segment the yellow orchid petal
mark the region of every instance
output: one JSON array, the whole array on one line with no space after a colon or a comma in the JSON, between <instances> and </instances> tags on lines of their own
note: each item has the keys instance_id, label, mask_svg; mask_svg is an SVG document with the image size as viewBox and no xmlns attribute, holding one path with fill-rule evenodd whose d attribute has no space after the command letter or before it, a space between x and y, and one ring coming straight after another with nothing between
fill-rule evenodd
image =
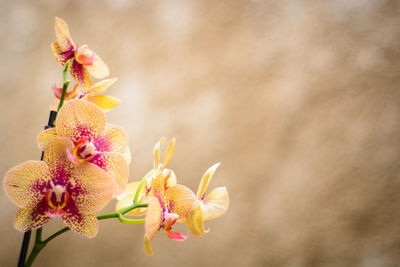
<instances>
[{"instance_id":1,"label":"yellow orchid petal","mask_svg":"<svg viewBox=\"0 0 400 267\"><path fill-rule=\"evenodd\" d=\"M151 181L151 192L152 196L155 196L161 198L162 200L165 194L165 177L162 172L158 172L156 177L150 177Z\"/></svg>"},{"instance_id":2,"label":"yellow orchid petal","mask_svg":"<svg viewBox=\"0 0 400 267\"><path fill-rule=\"evenodd\" d=\"M118 126L110 125L112 124L107 124L103 133L98 137L96 142L101 143L102 151L105 151L117 153L124 153L127 147L128 143L128 136L124 129Z\"/></svg>"},{"instance_id":3,"label":"yellow orchid petal","mask_svg":"<svg viewBox=\"0 0 400 267\"><path fill-rule=\"evenodd\" d=\"M51 179L49 168L45 162L35 161L27 161L17 166L10 170L6 173L3 185L5 191L11 200L20 207L27 208L32 208L36 206L43 198L45 194L41 188L44 188Z\"/></svg>"},{"instance_id":4,"label":"yellow orchid petal","mask_svg":"<svg viewBox=\"0 0 400 267\"><path fill-rule=\"evenodd\" d=\"M69 179L70 186L69 191L78 193L72 194L71 197L79 211L83 213L93 213L101 209L109 202L115 191L115 186L106 172L94 164L86 162L75 165L75 168L71 172Z\"/></svg>"},{"instance_id":5,"label":"yellow orchid petal","mask_svg":"<svg viewBox=\"0 0 400 267\"><path fill-rule=\"evenodd\" d=\"M184 217L190 214L196 203L196 198L194 194L190 189L182 185L178 184L166 190L165 197L167 204L170 213L174 213L179 215L179 217Z\"/></svg>"},{"instance_id":6,"label":"yellow orchid petal","mask_svg":"<svg viewBox=\"0 0 400 267\"><path fill-rule=\"evenodd\" d=\"M97 95L93 96L87 96L85 99L90 102L94 104L100 108L105 111L112 109L119 105L121 101L118 98L106 95Z\"/></svg>"},{"instance_id":7,"label":"yellow orchid petal","mask_svg":"<svg viewBox=\"0 0 400 267\"><path fill-rule=\"evenodd\" d=\"M148 240L151 241L152 239L159 230L161 225L162 219L162 208L160 204L159 199L155 197L150 197L145 219L145 235Z\"/></svg>"},{"instance_id":8,"label":"yellow orchid petal","mask_svg":"<svg viewBox=\"0 0 400 267\"><path fill-rule=\"evenodd\" d=\"M86 91L83 91L83 93L87 94L91 94L91 95L104 92L113 84L119 79L117 78L113 78L109 79L105 79L93 85L93 87Z\"/></svg>"},{"instance_id":9,"label":"yellow orchid petal","mask_svg":"<svg viewBox=\"0 0 400 267\"><path fill-rule=\"evenodd\" d=\"M157 169L159 165L160 155L160 150L161 146L163 143L165 139L165 137L162 137L155 145L153 150L154 158L153 168L156 169Z\"/></svg>"},{"instance_id":10,"label":"yellow orchid petal","mask_svg":"<svg viewBox=\"0 0 400 267\"><path fill-rule=\"evenodd\" d=\"M229 196L226 187L217 187L208 194L207 195L203 201L203 220L205 221L214 219L221 216L222 215L226 212L229 206Z\"/></svg>"},{"instance_id":11,"label":"yellow orchid petal","mask_svg":"<svg viewBox=\"0 0 400 267\"><path fill-rule=\"evenodd\" d=\"M145 252L149 254L149 255L153 255L153 252L152 247L150 241L145 234L144 239L144 246Z\"/></svg>"},{"instance_id":12,"label":"yellow orchid petal","mask_svg":"<svg viewBox=\"0 0 400 267\"><path fill-rule=\"evenodd\" d=\"M75 45L71 37L69 32L69 28L67 24L63 19L56 17L55 20L55 31L57 39L57 41L62 50L65 51L73 49Z\"/></svg>"},{"instance_id":13,"label":"yellow orchid petal","mask_svg":"<svg viewBox=\"0 0 400 267\"><path fill-rule=\"evenodd\" d=\"M115 189L114 196L121 194L124 190L128 180L129 172L129 168L127 163L123 156L117 153L101 152L94 158L91 162L101 167L106 171L109 176L113 181Z\"/></svg>"},{"instance_id":14,"label":"yellow orchid petal","mask_svg":"<svg viewBox=\"0 0 400 267\"><path fill-rule=\"evenodd\" d=\"M93 104L83 100L71 100L66 103L60 111L57 117L56 129L59 135L62 136L67 137L76 142L83 138L90 139L98 138L97 137L102 134L106 126L106 117L104 113L98 108Z\"/></svg>"},{"instance_id":15,"label":"yellow orchid petal","mask_svg":"<svg viewBox=\"0 0 400 267\"><path fill-rule=\"evenodd\" d=\"M23 232L29 231L38 228L42 226L50 220L50 217L44 213L41 209L44 205L38 205L37 207L29 208L23 208L19 209L16 215L14 222L14 226L18 231Z\"/></svg>"},{"instance_id":16,"label":"yellow orchid petal","mask_svg":"<svg viewBox=\"0 0 400 267\"><path fill-rule=\"evenodd\" d=\"M65 52L58 42L54 42L50 44L50 45L52 52L57 62L62 66L64 66L67 61L73 56L73 52L71 49L71 52Z\"/></svg>"},{"instance_id":17,"label":"yellow orchid petal","mask_svg":"<svg viewBox=\"0 0 400 267\"><path fill-rule=\"evenodd\" d=\"M197 236L201 236L205 234L204 227L202 212L202 204L197 201L195 208L193 208L191 212L186 216L185 221L187 226L192 233Z\"/></svg>"},{"instance_id":18,"label":"yellow orchid petal","mask_svg":"<svg viewBox=\"0 0 400 267\"><path fill-rule=\"evenodd\" d=\"M66 209L66 212L62 217L63 220L68 227L82 235L84 237L88 238L92 238L97 234L98 230L98 221L95 215L93 214L76 213L72 213L72 214L68 212L68 209Z\"/></svg>"},{"instance_id":19,"label":"yellow orchid petal","mask_svg":"<svg viewBox=\"0 0 400 267\"><path fill-rule=\"evenodd\" d=\"M125 190L124 191L118 198L119 200L116 205L116 211L120 210L129 206L133 204L133 200L137 189L140 183L141 182L136 182L128 183ZM125 215L136 216L142 215L146 213L147 208L139 208L132 210L125 214ZM140 193L139 191L139 195L138 202L143 203L146 195L144 186L143 188L142 186Z\"/></svg>"},{"instance_id":20,"label":"yellow orchid petal","mask_svg":"<svg viewBox=\"0 0 400 267\"><path fill-rule=\"evenodd\" d=\"M109 69L108 67L100 57L91 50L88 48L86 48L84 52L86 54L90 57L90 56L94 55L94 60L92 64L93 65L87 65L85 66L90 74L94 77L98 79L100 79L104 78L109 75Z\"/></svg>"},{"instance_id":21,"label":"yellow orchid petal","mask_svg":"<svg viewBox=\"0 0 400 267\"><path fill-rule=\"evenodd\" d=\"M56 128L49 128L47 129L42 131L39 135L37 139L39 144L39 146L42 150L48 145L50 141L58 136Z\"/></svg>"},{"instance_id":22,"label":"yellow orchid petal","mask_svg":"<svg viewBox=\"0 0 400 267\"><path fill-rule=\"evenodd\" d=\"M165 181L165 185L166 189L167 189L177 184L177 179L175 174L173 170L167 169L163 170L166 172L169 172L169 178L168 176L166 183Z\"/></svg>"},{"instance_id":23,"label":"yellow orchid petal","mask_svg":"<svg viewBox=\"0 0 400 267\"><path fill-rule=\"evenodd\" d=\"M162 165L163 163L163 169L169 163L173 156L175 149L176 139L174 138L172 139L171 139L169 144L164 154L163 160Z\"/></svg>"},{"instance_id":24,"label":"yellow orchid petal","mask_svg":"<svg viewBox=\"0 0 400 267\"><path fill-rule=\"evenodd\" d=\"M200 184L197 193L197 197L200 201L201 200L204 198L204 195L208 187L209 183L217 168L219 167L220 163L216 163L207 170L203 176L200 182Z\"/></svg>"}]
</instances>

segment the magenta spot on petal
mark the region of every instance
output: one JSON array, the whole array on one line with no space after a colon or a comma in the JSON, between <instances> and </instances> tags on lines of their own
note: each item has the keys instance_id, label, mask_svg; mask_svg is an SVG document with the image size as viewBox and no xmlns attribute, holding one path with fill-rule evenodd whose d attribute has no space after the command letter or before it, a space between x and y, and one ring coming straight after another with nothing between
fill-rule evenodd
<instances>
[{"instance_id":1,"label":"magenta spot on petal","mask_svg":"<svg viewBox=\"0 0 400 267\"><path fill-rule=\"evenodd\" d=\"M98 151L105 152L111 152L111 146L109 140L103 135L101 136L100 136L94 140L93 139L93 143L96 147Z\"/></svg>"}]
</instances>

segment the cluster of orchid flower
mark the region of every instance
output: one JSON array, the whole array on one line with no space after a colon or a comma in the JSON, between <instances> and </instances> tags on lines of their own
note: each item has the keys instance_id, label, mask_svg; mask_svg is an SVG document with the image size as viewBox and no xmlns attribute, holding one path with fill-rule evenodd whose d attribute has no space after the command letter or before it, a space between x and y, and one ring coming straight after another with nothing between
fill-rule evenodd
<instances>
[{"instance_id":1,"label":"cluster of orchid flower","mask_svg":"<svg viewBox=\"0 0 400 267\"><path fill-rule=\"evenodd\" d=\"M77 47L71 38L67 24L60 18L55 19L55 29L57 41L51 44L52 50L58 63L64 67L64 83L62 88L53 85L55 99L51 106L52 110L58 111L54 124L40 133L38 137L39 146L43 151L43 161L27 161L8 171L4 180L4 188L10 199L20 207L13 224L18 231L25 232L37 229L36 242L26 265L30 265L43 247L51 240L60 234L70 229L88 238L94 237L98 230L98 219L117 218L124 223L144 223L144 244L146 253L153 254L150 242L158 231L163 229L172 240L185 240L187 236L171 230L175 222L185 222L190 232L198 236L205 235L204 221L216 218L225 213L229 204L229 196L226 187L219 187L204 195L209 183L219 164L215 164L207 170L202 178L196 195L188 188L178 183L174 171L166 168L173 155L175 148L175 139L171 139L161 161L160 152L164 138L157 142L154 148L154 167L140 181L128 183L130 158L127 133L121 127L108 124L104 111L112 109L119 104L119 100L113 97L97 94L105 92L117 79L105 79L93 85L91 76L101 79L109 75L108 67L100 58L85 45ZM57 232L45 240L41 240L42 228L50 219L60 217L68 227ZM104 207L113 198L117 198L116 212L102 215L96 217L95 213ZM72 91L68 92L67 71L77 83ZM127 218L127 216L144 216L144 218Z\"/></svg>"}]
</instances>

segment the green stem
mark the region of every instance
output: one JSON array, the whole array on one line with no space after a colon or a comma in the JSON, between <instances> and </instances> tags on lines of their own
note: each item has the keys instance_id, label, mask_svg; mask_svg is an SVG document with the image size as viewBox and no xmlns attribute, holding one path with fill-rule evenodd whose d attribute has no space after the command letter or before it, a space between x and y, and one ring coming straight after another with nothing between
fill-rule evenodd
<instances>
[{"instance_id":1,"label":"green stem","mask_svg":"<svg viewBox=\"0 0 400 267\"><path fill-rule=\"evenodd\" d=\"M62 93L60 99L59 105L57 109L57 111L58 113L63 105L64 101L68 86L69 86L70 81L68 80L67 79L67 74L70 68L71 64L72 61L70 59L65 65L65 67L63 73L63 88Z\"/></svg>"},{"instance_id":2,"label":"green stem","mask_svg":"<svg viewBox=\"0 0 400 267\"><path fill-rule=\"evenodd\" d=\"M36 233L35 244L25 265L25 267L30 267L33 263L37 256L44 247L52 240L58 236L70 230L68 227L64 227L50 236L46 239L42 241L41 239L42 235L42 228L37 228ZM134 209L139 208L146 207L149 205L146 203L133 203L132 205L118 211L97 216L97 219L100 220L112 218L118 218L122 222L130 224L137 224L142 223L146 220L142 219L128 219L122 216L126 213Z\"/></svg>"}]
</instances>

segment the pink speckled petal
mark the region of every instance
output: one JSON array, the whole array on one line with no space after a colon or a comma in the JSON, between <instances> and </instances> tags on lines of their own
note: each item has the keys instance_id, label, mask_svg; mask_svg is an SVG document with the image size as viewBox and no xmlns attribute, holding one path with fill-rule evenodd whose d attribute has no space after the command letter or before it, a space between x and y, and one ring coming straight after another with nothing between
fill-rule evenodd
<instances>
[{"instance_id":1,"label":"pink speckled petal","mask_svg":"<svg viewBox=\"0 0 400 267\"><path fill-rule=\"evenodd\" d=\"M98 230L98 220L94 214L87 214L81 213L72 203L64 209L66 213L62 215L62 219L66 224L69 228L87 238L93 238L97 234Z\"/></svg>"},{"instance_id":2,"label":"pink speckled petal","mask_svg":"<svg viewBox=\"0 0 400 267\"><path fill-rule=\"evenodd\" d=\"M49 128L47 129L42 131L37 138L39 146L42 150L44 149L53 138L57 137L57 132L56 128Z\"/></svg>"},{"instance_id":3,"label":"pink speckled petal","mask_svg":"<svg viewBox=\"0 0 400 267\"><path fill-rule=\"evenodd\" d=\"M54 42L52 43L51 44L51 49L56 60L61 66L64 66L67 61L71 58L73 58L74 54L73 50L63 50L58 42Z\"/></svg>"},{"instance_id":4,"label":"pink speckled petal","mask_svg":"<svg viewBox=\"0 0 400 267\"><path fill-rule=\"evenodd\" d=\"M165 197L167 204L169 212L177 214L181 217L185 217L190 213L195 206L196 202L196 198L194 194L190 189L185 186L177 184L173 186L166 191Z\"/></svg>"},{"instance_id":5,"label":"pink speckled petal","mask_svg":"<svg viewBox=\"0 0 400 267\"><path fill-rule=\"evenodd\" d=\"M49 168L46 163L38 161L27 161L13 168L7 172L3 184L5 191L10 199L20 207L27 208L34 208L43 198L49 182L51 180Z\"/></svg>"},{"instance_id":6,"label":"pink speckled petal","mask_svg":"<svg viewBox=\"0 0 400 267\"><path fill-rule=\"evenodd\" d=\"M128 180L129 174L129 167L125 159L122 155L116 153L100 152L93 158L90 162L100 167L107 172L113 183L116 190L114 196L121 194L125 189Z\"/></svg>"},{"instance_id":7,"label":"pink speckled petal","mask_svg":"<svg viewBox=\"0 0 400 267\"><path fill-rule=\"evenodd\" d=\"M68 138L62 137L55 137L48 143L44 150L44 155L43 160L47 165L53 180L53 182L61 184L66 184L71 174L72 169L77 166L69 160L66 153L67 149L73 150L74 146L73 144Z\"/></svg>"},{"instance_id":8,"label":"pink speckled petal","mask_svg":"<svg viewBox=\"0 0 400 267\"><path fill-rule=\"evenodd\" d=\"M123 128L109 124L105 127L105 130L103 134L97 138L95 142L99 145L97 146L99 151L112 152L119 153L123 154L125 151L128 145L128 136Z\"/></svg>"},{"instance_id":9,"label":"pink speckled petal","mask_svg":"<svg viewBox=\"0 0 400 267\"><path fill-rule=\"evenodd\" d=\"M93 86L93 82L92 81L89 73L85 66L84 66L76 61L77 60L73 59L72 62L70 70L71 75L74 79L83 89L83 90L87 90Z\"/></svg>"},{"instance_id":10,"label":"pink speckled petal","mask_svg":"<svg viewBox=\"0 0 400 267\"><path fill-rule=\"evenodd\" d=\"M76 142L83 138L91 140L95 139L102 134L106 126L106 117L102 111L93 104L83 100L76 100L69 100L63 107L59 113L57 120L56 127L58 135L62 136L67 137L73 141Z\"/></svg>"},{"instance_id":11,"label":"pink speckled petal","mask_svg":"<svg viewBox=\"0 0 400 267\"><path fill-rule=\"evenodd\" d=\"M47 207L44 199L41 200L35 207L31 208L22 208L18 211L14 221L14 226L18 231L23 232L29 231L40 227L46 223L50 220L50 218L46 213Z\"/></svg>"},{"instance_id":12,"label":"pink speckled petal","mask_svg":"<svg viewBox=\"0 0 400 267\"><path fill-rule=\"evenodd\" d=\"M84 162L77 165L71 172L67 189L70 194L70 196L79 211L83 213L93 213L99 210L105 206L113 195L115 191L114 184L105 171L93 164L88 162Z\"/></svg>"}]
</instances>

